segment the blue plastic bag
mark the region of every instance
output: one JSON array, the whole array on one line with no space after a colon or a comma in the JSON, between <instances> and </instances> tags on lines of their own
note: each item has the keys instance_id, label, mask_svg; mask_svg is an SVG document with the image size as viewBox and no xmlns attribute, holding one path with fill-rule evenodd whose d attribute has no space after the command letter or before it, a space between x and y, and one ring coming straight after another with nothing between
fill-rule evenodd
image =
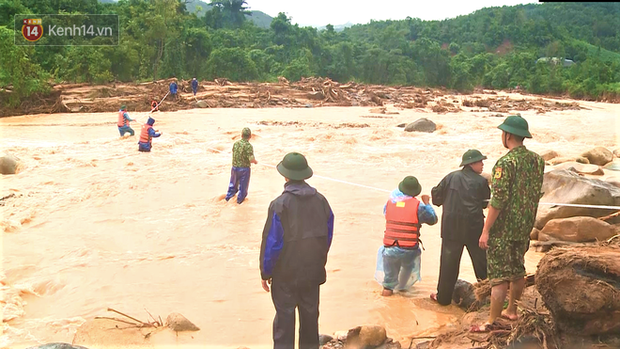
<instances>
[{"instance_id":1,"label":"blue plastic bag","mask_svg":"<svg viewBox=\"0 0 620 349\"><path fill-rule=\"evenodd\" d=\"M421 280L420 269L421 271L421 251L419 248L415 250L407 250L395 247L392 247L387 249L383 246L381 246L378 251L377 258L377 263L375 275L375 279L379 284L383 286L385 274L384 271L384 255L393 258L404 260L411 260L413 257L413 262L410 268L405 268L401 265L398 277L398 285L393 289L396 291L407 290L417 282Z\"/></svg>"}]
</instances>

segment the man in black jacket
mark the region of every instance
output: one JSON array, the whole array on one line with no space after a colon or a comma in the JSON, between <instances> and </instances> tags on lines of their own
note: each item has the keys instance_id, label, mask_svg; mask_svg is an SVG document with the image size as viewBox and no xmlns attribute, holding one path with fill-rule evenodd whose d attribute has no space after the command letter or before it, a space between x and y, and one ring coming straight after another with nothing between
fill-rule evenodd
<instances>
[{"instance_id":1,"label":"man in black jacket","mask_svg":"<svg viewBox=\"0 0 620 349\"><path fill-rule=\"evenodd\" d=\"M260 255L260 269L263 289L269 293L271 283L271 293L276 313L273 325L274 349L294 349L295 335L295 311L298 307L300 316L299 349L319 349L318 317L319 313L319 288L326 280L325 266L333 235L334 215L326 198L305 182L313 173L304 156L298 153L288 153L277 166L277 170L285 179L284 192L270 204L266 223L263 231Z\"/></svg>"},{"instance_id":2,"label":"man in black jacket","mask_svg":"<svg viewBox=\"0 0 620 349\"><path fill-rule=\"evenodd\" d=\"M431 190L433 204L437 206L443 206L441 234L442 240L439 281L436 294L432 294L431 298L442 305L449 305L452 300L452 296L458 276L463 248L466 246L472 262L477 280L487 279L487 269L486 252L480 248L478 243L484 224L484 217L483 210L487 205L490 194L490 190L487 179L481 176L483 168L483 160L488 158L476 149L469 149L462 157L462 170L452 172L442 179L438 185Z\"/></svg>"}]
</instances>

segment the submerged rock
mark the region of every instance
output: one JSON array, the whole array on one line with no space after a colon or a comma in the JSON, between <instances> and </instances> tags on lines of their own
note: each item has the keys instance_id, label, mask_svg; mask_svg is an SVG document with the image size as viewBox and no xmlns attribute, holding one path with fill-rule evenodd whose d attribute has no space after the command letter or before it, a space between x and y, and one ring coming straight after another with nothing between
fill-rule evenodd
<instances>
[{"instance_id":1,"label":"submerged rock","mask_svg":"<svg viewBox=\"0 0 620 349\"><path fill-rule=\"evenodd\" d=\"M16 174L19 170L20 165L19 158L11 154L5 154L1 156L0 157L0 172L4 175L12 174Z\"/></svg>"},{"instance_id":2,"label":"submerged rock","mask_svg":"<svg viewBox=\"0 0 620 349\"><path fill-rule=\"evenodd\" d=\"M412 131L421 132L431 133L437 130L436 124L432 121L426 118L421 118L409 124L405 127L405 131L408 132L414 132Z\"/></svg>"},{"instance_id":3,"label":"submerged rock","mask_svg":"<svg viewBox=\"0 0 620 349\"><path fill-rule=\"evenodd\" d=\"M179 313L172 313L167 316L166 323L169 328L175 331L199 331L200 329L181 314Z\"/></svg>"},{"instance_id":4,"label":"submerged rock","mask_svg":"<svg viewBox=\"0 0 620 349\"><path fill-rule=\"evenodd\" d=\"M76 345L72 345L68 343L62 343L58 342L60 343L52 343L44 344L37 346L26 348L29 349L89 349L87 348L82 346Z\"/></svg>"}]
</instances>

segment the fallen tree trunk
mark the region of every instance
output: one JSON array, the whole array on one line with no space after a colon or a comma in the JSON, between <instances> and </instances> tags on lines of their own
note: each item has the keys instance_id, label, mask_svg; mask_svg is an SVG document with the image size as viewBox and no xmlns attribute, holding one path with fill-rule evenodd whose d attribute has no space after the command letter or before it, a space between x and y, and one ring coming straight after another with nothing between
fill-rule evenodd
<instances>
[{"instance_id":1,"label":"fallen tree trunk","mask_svg":"<svg viewBox=\"0 0 620 349\"><path fill-rule=\"evenodd\" d=\"M543 300L553 316L559 330L584 335L591 335L614 334L620 333L620 244L607 244L606 245L559 248L553 249L540 261L536 275L536 286Z\"/></svg>"}]
</instances>

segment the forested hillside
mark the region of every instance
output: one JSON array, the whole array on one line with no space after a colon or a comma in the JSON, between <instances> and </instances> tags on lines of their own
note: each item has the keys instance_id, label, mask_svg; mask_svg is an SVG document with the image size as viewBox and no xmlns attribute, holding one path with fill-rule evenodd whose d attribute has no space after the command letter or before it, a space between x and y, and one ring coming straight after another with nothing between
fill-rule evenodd
<instances>
[{"instance_id":1,"label":"forested hillside","mask_svg":"<svg viewBox=\"0 0 620 349\"><path fill-rule=\"evenodd\" d=\"M536 94L569 94L576 98L601 99L620 96L620 3L547 3L483 9L468 15L442 21L424 21L411 17L398 21L374 21L349 27L338 33L331 25L322 30L294 25L283 12L271 21L269 29L260 28L247 19L249 0L212 0L210 10L200 17L189 11L185 0L121 0L116 3L102 3L95 0L0 0L0 87L11 92L0 93L1 101L14 105L32 93L47 91L49 81L104 83L114 81L143 81L170 77L208 79L224 77L234 81L277 81L278 75L294 81L303 76L325 76L341 82L352 80L365 83L396 85L441 86L466 92L478 87L501 89L519 87ZM13 45L13 15L25 13L74 13L119 14L121 31L119 46L83 46L26 47ZM543 57L557 57L561 60L538 60Z\"/></svg>"}]
</instances>

